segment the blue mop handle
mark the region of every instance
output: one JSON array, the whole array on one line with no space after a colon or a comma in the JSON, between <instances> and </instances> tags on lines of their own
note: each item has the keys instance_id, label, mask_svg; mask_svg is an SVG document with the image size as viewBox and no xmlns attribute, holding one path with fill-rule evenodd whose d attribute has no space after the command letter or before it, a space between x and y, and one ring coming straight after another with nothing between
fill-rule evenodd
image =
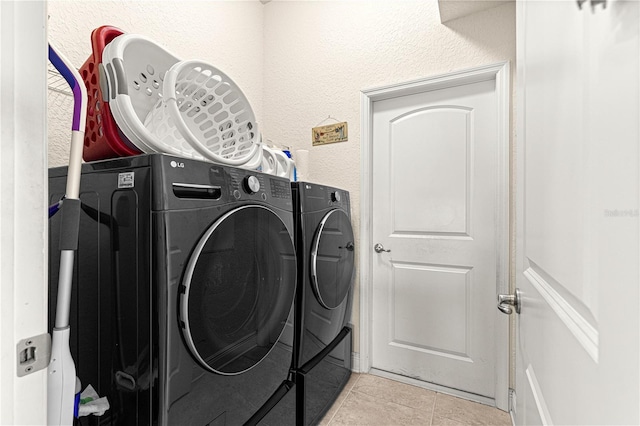
<instances>
[{"instance_id":1,"label":"blue mop handle","mask_svg":"<svg viewBox=\"0 0 640 426\"><path fill-rule=\"evenodd\" d=\"M52 347L51 358L48 369L49 376L48 385L47 424L52 425L72 425L73 421L76 384L76 371L69 345L70 328L69 324L74 258L78 243L80 208L79 195L84 131L86 124L86 115L87 97L86 88L78 72L63 55L59 54L50 43L49 48L49 59L68 83L74 93L74 108L71 137L69 163L66 188L65 201L62 205L61 234L60 248L61 252L57 302L54 328L52 332Z\"/></svg>"},{"instance_id":2,"label":"blue mop handle","mask_svg":"<svg viewBox=\"0 0 640 426\"><path fill-rule=\"evenodd\" d=\"M66 196L67 199L77 199L79 195L80 179L82 159L82 153L84 134L86 125L87 97L86 88L78 72L62 54L58 53L51 43L49 43L49 59L51 62L65 79L72 90L74 98L74 107L72 125L72 131L70 151L69 166L67 177Z\"/></svg>"}]
</instances>

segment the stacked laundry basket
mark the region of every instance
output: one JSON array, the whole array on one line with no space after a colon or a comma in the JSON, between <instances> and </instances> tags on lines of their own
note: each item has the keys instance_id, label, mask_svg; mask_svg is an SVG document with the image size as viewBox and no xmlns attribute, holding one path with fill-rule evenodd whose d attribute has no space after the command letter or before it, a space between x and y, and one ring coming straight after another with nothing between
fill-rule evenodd
<instances>
[{"instance_id":1,"label":"stacked laundry basket","mask_svg":"<svg viewBox=\"0 0 640 426\"><path fill-rule=\"evenodd\" d=\"M193 60L182 60L148 38L140 35L124 33L116 27L104 26L94 30L92 34L92 54L79 70L88 88L89 106L83 153L84 161L90 161L148 153L162 153L265 172L285 177L293 177L293 161L277 150L270 149L262 143L256 116L247 98L235 82L221 70L205 62Z\"/></svg>"}]
</instances>

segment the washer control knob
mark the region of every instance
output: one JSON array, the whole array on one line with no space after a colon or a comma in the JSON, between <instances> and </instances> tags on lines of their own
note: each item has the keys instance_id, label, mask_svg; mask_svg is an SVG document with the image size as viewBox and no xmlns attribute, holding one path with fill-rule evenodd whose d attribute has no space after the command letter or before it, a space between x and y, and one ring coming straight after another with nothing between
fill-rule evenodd
<instances>
[{"instance_id":1,"label":"washer control knob","mask_svg":"<svg viewBox=\"0 0 640 426\"><path fill-rule=\"evenodd\" d=\"M334 202L340 202L341 200L341 196L339 192L337 191L331 193L331 200Z\"/></svg>"},{"instance_id":2,"label":"washer control knob","mask_svg":"<svg viewBox=\"0 0 640 426\"><path fill-rule=\"evenodd\" d=\"M244 187L245 191L249 194L253 194L259 191L260 189L260 183L258 179L255 175L250 175L245 178L244 185Z\"/></svg>"}]
</instances>

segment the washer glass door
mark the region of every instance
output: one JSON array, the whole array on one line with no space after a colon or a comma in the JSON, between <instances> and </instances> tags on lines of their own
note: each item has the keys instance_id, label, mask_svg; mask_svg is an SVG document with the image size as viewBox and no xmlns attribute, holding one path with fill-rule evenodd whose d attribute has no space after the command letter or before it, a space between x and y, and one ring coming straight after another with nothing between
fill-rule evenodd
<instances>
[{"instance_id":1,"label":"washer glass door","mask_svg":"<svg viewBox=\"0 0 640 426\"><path fill-rule=\"evenodd\" d=\"M311 258L311 272L312 286L317 299L322 306L328 309L335 309L340 305L347 295L351 286L354 269L354 237L350 219L343 210L334 209L324 216L318 228L312 245Z\"/></svg>"},{"instance_id":2,"label":"washer glass door","mask_svg":"<svg viewBox=\"0 0 640 426\"><path fill-rule=\"evenodd\" d=\"M253 367L266 357L280 338L294 299L296 276L295 250L291 236L282 220L269 208L257 205L248 205L228 212L209 227L195 248L186 269L180 303L180 320L186 342L195 358L204 368L217 373L227 375L239 374Z\"/></svg>"}]
</instances>

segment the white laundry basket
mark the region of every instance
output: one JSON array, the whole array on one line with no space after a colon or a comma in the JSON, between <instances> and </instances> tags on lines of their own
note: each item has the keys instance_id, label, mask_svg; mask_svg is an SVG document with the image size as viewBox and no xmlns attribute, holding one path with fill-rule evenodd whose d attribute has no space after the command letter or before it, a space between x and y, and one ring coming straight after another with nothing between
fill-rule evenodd
<instances>
[{"instance_id":1,"label":"white laundry basket","mask_svg":"<svg viewBox=\"0 0 640 426\"><path fill-rule=\"evenodd\" d=\"M104 48L102 58L110 101L111 113L122 135L143 152L150 153L156 152L167 153L189 158L203 159L185 140L158 139L143 124L145 119L163 94L163 85L166 72L180 59L146 37L135 34L124 34L117 37Z\"/></svg>"},{"instance_id":2,"label":"white laundry basket","mask_svg":"<svg viewBox=\"0 0 640 426\"><path fill-rule=\"evenodd\" d=\"M219 163L240 166L254 159L259 148L259 135L255 115L246 97L237 85L224 73L215 67L205 62L193 60L179 62L172 66L165 76L163 95L156 103L145 119L145 126L156 139L163 141L175 140L180 146L184 146L184 140L198 153L207 159Z\"/></svg>"},{"instance_id":3,"label":"white laundry basket","mask_svg":"<svg viewBox=\"0 0 640 426\"><path fill-rule=\"evenodd\" d=\"M249 170L259 170L262 164L263 154L263 147L262 142L258 142L256 151L251 159L250 159L240 167Z\"/></svg>"},{"instance_id":4,"label":"white laundry basket","mask_svg":"<svg viewBox=\"0 0 640 426\"><path fill-rule=\"evenodd\" d=\"M261 169L263 173L271 174L277 176L277 161L275 157L274 152L272 149L265 145L263 148L263 153L261 161Z\"/></svg>"},{"instance_id":5,"label":"white laundry basket","mask_svg":"<svg viewBox=\"0 0 640 426\"><path fill-rule=\"evenodd\" d=\"M292 181L294 180L294 176L295 162L282 151L276 148L272 148L264 145L261 168L263 172L277 176L285 177Z\"/></svg>"},{"instance_id":6,"label":"white laundry basket","mask_svg":"<svg viewBox=\"0 0 640 426\"><path fill-rule=\"evenodd\" d=\"M273 153L275 158L277 167L276 171L276 175L281 177L285 177L289 179L289 180L293 180L294 161L285 154L282 150L278 149L274 149Z\"/></svg>"}]
</instances>

